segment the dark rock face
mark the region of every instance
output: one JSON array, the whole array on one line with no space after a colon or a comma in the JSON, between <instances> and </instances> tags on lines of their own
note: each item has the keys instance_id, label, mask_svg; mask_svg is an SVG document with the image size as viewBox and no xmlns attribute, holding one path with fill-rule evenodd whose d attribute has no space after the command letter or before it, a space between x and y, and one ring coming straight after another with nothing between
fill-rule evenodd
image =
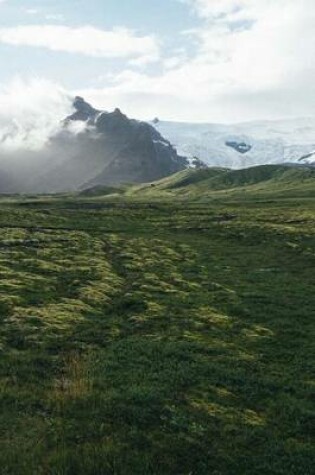
<instances>
[{"instance_id":1,"label":"dark rock face","mask_svg":"<svg viewBox=\"0 0 315 475\"><path fill-rule=\"evenodd\" d=\"M252 146L243 142L231 141L227 141L226 140L225 145L232 148L238 152L242 154L245 154L249 152L252 148Z\"/></svg>"},{"instance_id":2,"label":"dark rock face","mask_svg":"<svg viewBox=\"0 0 315 475\"><path fill-rule=\"evenodd\" d=\"M298 159L298 162L304 163L310 165L315 166L315 151L311 152L302 156L302 157Z\"/></svg>"},{"instance_id":3,"label":"dark rock face","mask_svg":"<svg viewBox=\"0 0 315 475\"><path fill-rule=\"evenodd\" d=\"M83 121L88 121L95 118L95 117L99 112L99 111L93 108L90 104L86 103L82 97L76 96L73 102L73 106L75 110L75 112L65 120L67 121L65 122L74 120Z\"/></svg>"},{"instance_id":4,"label":"dark rock face","mask_svg":"<svg viewBox=\"0 0 315 475\"><path fill-rule=\"evenodd\" d=\"M77 97L74 102L75 113L66 119L67 124L76 121L84 121L89 127L80 138L83 142L90 144L90 153L103 156L103 169L97 173L91 178L87 177L86 181L81 184L80 188L100 185L118 184L126 182L131 183L138 183L152 181L169 175L187 167L188 163L186 158L179 156L173 146L153 127L147 123L130 119L118 109L110 113L94 109L81 98Z\"/></svg>"}]
</instances>

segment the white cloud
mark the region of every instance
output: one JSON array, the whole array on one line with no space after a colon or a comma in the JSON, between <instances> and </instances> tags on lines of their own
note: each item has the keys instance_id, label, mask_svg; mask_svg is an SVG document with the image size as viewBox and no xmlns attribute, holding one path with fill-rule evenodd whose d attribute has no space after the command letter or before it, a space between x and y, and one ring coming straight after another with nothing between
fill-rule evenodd
<instances>
[{"instance_id":1,"label":"white cloud","mask_svg":"<svg viewBox=\"0 0 315 475\"><path fill-rule=\"evenodd\" d=\"M208 18L209 16L216 17L225 14L232 13L239 9L247 0L178 0L182 3L185 3L191 6L198 15ZM258 2L261 0L257 0Z\"/></svg>"},{"instance_id":2,"label":"white cloud","mask_svg":"<svg viewBox=\"0 0 315 475\"><path fill-rule=\"evenodd\" d=\"M315 69L314 57L315 51L315 19L314 0L222 0L178 0L189 4L199 19L199 27L182 35L182 44L180 49L161 54L158 41L153 35L141 36L124 28L105 31L90 27L73 28L53 25L20 27L0 29L0 42L19 45L41 46L57 51L66 51L101 57L126 59L128 66L118 74L113 75L110 67L105 75L101 73L102 87L82 86L78 92L97 106L109 110L118 106L134 117L149 118L156 116L178 120L215 121L235 121L265 118L275 118L308 115L315 115L315 90L313 84ZM159 59L158 68L146 68L148 62ZM91 84L95 83L95 78L91 78ZM140 67L136 72L134 66Z\"/></svg>"},{"instance_id":3,"label":"white cloud","mask_svg":"<svg viewBox=\"0 0 315 475\"><path fill-rule=\"evenodd\" d=\"M22 7L21 10L26 14L32 16L39 16L50 22L50 21L57 22L64 22L65 18L63 14L57 13L51 13L43 14L45 13L40 10L35 8L28 8Z\"/></svg>"},{"instance_id":4,"label":"white cloud","mask_svg":"<svg viewBox=\"0 0 315 475\"><path fill-rule=\"evenodd\" d=\"M37 15L39 12L39 10L32 8L26 8L26 9L24 8L23 10L26 14L31 15Z\"/></svg>"},{"instance_id":5,"label":"white cloud","mask_svg":"<svg viewBox=\"0 0 315 475\"><path fill-rule=\"evenodd\" d=\"M21 149L26 150L38 150L44 147L49 140L60 128L61 120L71 113L72 109L72 101L69 94L60 86L47 80L40 79L36 79L26 82L19 79L14 79L9 85L0 87L0 148L4 149L8 151L13 151Z\"/></svg>"},{"instance_id":6,"label":"white cloud","mask_svg":"<svg viewBox=\"0 0 315 475\"><path fill-rule=\"evenodd\" d=\"M64 15L60 14L46 14L45 17L46 20L51 21L56 21L60 22L65 20Z\"/></svg>"},{"instance_id":7,"label":"white cloud","mask_svg":"<svg viewBox=\"0 0 315 475\"><path fill-rule=\"evenodd\" d=\"M116 28L110 31L98 29L92 26L85 26L74 28L62 25L29 25L6 28L0 28L0 42L7 44L19 46L24 46L43 47L55 51L61 51L71 53L77 53L95 57L112 58L128 58L148 63L155 61L159 58L159 46L157 41L154 36L139 36L134 32L125 28Z\"/></svg>"},{"instance_id":8,"label":"white cloud","mask_svg":"<svg viewBox=\"0 0 315 475\"><path fill-rule=\"evenodd\" d=\"M200 17L200 27L190 33L198 43L197 52L188 59L184 56L165 58L163 62L164 68L161 73L152 75L127 70L108 81L102 89L85 89L82 93L104 107L115 100L117 105L127 110L130 114L147 117L158 115L174 119L193 120L234 121L258 118L278 118L284 116L315 115L315 91L313 85L315 70L314 56L315 52L315 14L313 0L205 0L185 0Z\"/></svg>"}]
</instances>

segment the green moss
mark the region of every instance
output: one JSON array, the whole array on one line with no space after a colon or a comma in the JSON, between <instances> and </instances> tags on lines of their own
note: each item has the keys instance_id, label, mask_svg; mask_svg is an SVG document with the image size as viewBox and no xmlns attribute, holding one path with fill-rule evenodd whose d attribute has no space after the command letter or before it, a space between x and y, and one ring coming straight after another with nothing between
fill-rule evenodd
<instances>
[{"instance_id":1,"label":"green moss","mask_svg":"<svg viewBox=\"0 0 315 475\"><path fill-rule=\"evenodd\" d=\"M313 191L307 194L310 177L304 177L304 191L297 185L292 171L281 172L267 181L263 192L250 184L247 192L201 192L213 180L221 180L227 172L221 170L215 178L203 171L191 180L191 172L184 172L175 186L170 177L160 191L146 187L132 196L130 189L120 200L102 197L42 197L0 201L0 461L2 474L122 474L165 475L182 474L259 475L264 474L307 475L312 473L314 462L312 435L314 412L313 404L314 308L315 209ZM289 194L275 189L275 181L294 184Z\"/></svg>"}]
</instances>

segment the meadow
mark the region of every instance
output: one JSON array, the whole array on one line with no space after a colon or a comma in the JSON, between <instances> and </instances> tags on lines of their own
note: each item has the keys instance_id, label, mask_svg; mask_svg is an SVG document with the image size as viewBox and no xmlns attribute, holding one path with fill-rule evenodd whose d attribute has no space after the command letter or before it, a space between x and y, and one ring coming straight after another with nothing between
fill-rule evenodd
<instances>
[{"instance_id":1,"label":"meadow","mask_svg":"<svg viewBox=\"0 0 315 475\"><path fill-rule=\"evenodd\" d=\"M5 475L311 475L315 467L314 425L315 277L315 212L314 183L306 179L307 185L302 191L294 186L283 192L265 186L198 194L177 192L173 182L168 192L161 192L158 184L115 194L83 194L75 196L3 197L0 202L0 472Z\"/></svg>"}]
</instances>

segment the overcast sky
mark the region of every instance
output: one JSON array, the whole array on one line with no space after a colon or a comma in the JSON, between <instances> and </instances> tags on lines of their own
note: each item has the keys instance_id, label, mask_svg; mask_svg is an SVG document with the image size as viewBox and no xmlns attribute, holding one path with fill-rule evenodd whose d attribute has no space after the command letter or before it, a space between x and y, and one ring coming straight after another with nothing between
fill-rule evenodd
<instances>
[{"instance_id":1,"label":"overcast sky","mask_svg":"<svg viewBox=\"0 0 315 475\"><path fill-rule=\"evenodd\" d=\"M20 114L26 107L33 109L34 114L43 108L46 100L53 101L55 108L52 112L64 113L64 98L76 94L82 95L97 107L109 110L118 107L133 117L147 119L157 116L163 119L216 122L234 122L256 119L272 119L315 115L315 0L88 0L0 0L0 107L13 115L20 106Z\"/></svg>"}]
</instances>

